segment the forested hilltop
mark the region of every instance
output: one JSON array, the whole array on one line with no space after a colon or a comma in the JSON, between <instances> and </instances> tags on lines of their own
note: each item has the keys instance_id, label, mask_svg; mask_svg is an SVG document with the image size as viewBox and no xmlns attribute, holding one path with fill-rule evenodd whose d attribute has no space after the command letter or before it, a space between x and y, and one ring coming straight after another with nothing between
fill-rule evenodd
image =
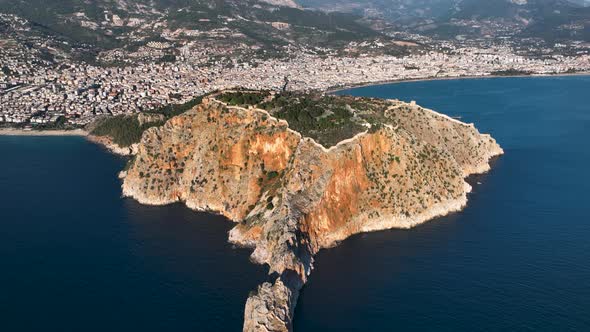
<instances>
[{"instance_id":1,"label":"forested hilltop","mask_svg":"<svg viewBox=\"0 0 590 332\"><path fill-rule=\"evenodd\" d=\"M194 107L202 102L203 96L199 96L186 103L180 104L171 104L151 111L138 114L122 115L111 117L105 117L97 120L86 128L91 135L104 137L108 137L111 142L120 147L125 148L130 146L139 142L143 133L150 128L163 125L165 121L175 116L183 113Z\"/></svg>"}]
</instances>

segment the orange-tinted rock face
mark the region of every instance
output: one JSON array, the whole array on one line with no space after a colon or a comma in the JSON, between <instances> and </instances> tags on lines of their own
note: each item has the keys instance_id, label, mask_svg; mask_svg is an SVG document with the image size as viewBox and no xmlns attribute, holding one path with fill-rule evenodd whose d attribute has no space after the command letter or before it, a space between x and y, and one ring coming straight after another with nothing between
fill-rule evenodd
<instances>
[{"instance_id":1,"label":"orange-tinted rock face","mask_svg":"<svg viewBox=\"0 0 590 332\"><path fill-rule=\"evenodd\" d=\"M435 207L450 204L454 206L464 204L466 191L461 168L449 153L439 150L429 144L415 140L404 130L384 127L376 132L358 135L354 140L337 146L327 151L312 144L302 144L291 169L287 176L287 189L291 194L291 201L306 203L297 206L301 215L300 228L310 237L313 253L323 247L329 247L353 234L364 231L397 227L409 227L424 221L422 215Z\"/></svg>"},{"instance_id":2,"label":"orange-tinted rock face","mask_svg":"<svg viewBox=\"0 0 590 332\"><path fill-rule=\"evenodd\" d=\"M211 107L203 105L190 112L172 119L162 127L152 129L145 133L133 166L129 169L124 186L124 193L148 204L165 204L177 201L183 201L192 208L217 211L236 221L244 218L260 198L262 187L273 185L280 178L276 175L285 169L290 158L300 139L298 135L287 130L286 124L270 118L261 112L249 112L221 107Z\"/></svg>"},{"instance_id":3,"label":"orange-tinted rock face","mask_svg":"<svg viewBox=\"0 0 590 332\"><path fill-rule=\"evenodd\" d=\"M323 194L313 207L303 219L302 225L302 229L310 234L311 239L315 242L320 242L325 238L325 234L329 234L348 223L352 217L360 213L363 202L363 198L366 194L370 186L370 182L367 177L364 165L364 158L361 147L362 146L358 145L343 153L338 153L339 155L328 154L324 160L325 166L321 168L318 167L313 171L321 174L323 170L329 169L330 175L329 179L323 186Z\"/></svg>"},{"instance_id":4,"label":"orange-tinted rock face","mask_svg":"<svg viewBox=\"0 0 590 332\"><path fill-rule=\"evenodd\" d=\"M489 135L482 135L473 127L416 106L395 101L379 115L384 123L328 149L289 129L286 122L276 120L263 110L228 107L215 100L205 100L202 105L169 121L161 128L152 128L145 133L139 146L139 151L124 180L123 193L147 204L165 204L182 200L191 208L218 212L239 223L230 233L230 241L255 248L251 258L258 263L265 263L278 276L274 283L265 283L247 300L244 330L288 330L299 291L311 272L314 254L320 249L331 246L355 233L396 227L407 228L435 217L459 210L466 204L469 188L463 176L487 170L489 158L503 152Z\"/></svg>"}]
</instances>

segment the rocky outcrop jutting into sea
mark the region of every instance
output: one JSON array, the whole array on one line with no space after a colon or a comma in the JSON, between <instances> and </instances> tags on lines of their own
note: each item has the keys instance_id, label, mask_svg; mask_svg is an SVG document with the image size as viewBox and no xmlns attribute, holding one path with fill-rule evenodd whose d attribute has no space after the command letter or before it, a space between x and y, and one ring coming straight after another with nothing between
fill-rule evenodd
<instances>
[{"instance_id":1,"label":"rocky outcrop jutting into sea","mask_svg":"<svg viewBox=\"0 0 590 332\"><path fill-rule=\"evenodd\" d=\"M220 213L237 223L228 236L231 242L254 249L251 257L254 262L268 265L273 281L264 283L251 293L245 307L244 331L289 331L299 292L313 269L313 257L320 249L332 246L356 233L394 228L408 228L434 218L459 210L465 206L470 187L464 180L467 175L488 171L488 159L504 153L494 139L477 131L475 127L412 104L395 101L381 102L377 110L379 123L367 124L368 129L329 148L325 147L289 128L289 124L256 107L234 107L210 97L200 105L184 114L173 118L161 127L149 129L143 136L136 155L124 177L123 194L146 204L159 205L182 201L190 208Z\"/></svg>"}]
</instances>

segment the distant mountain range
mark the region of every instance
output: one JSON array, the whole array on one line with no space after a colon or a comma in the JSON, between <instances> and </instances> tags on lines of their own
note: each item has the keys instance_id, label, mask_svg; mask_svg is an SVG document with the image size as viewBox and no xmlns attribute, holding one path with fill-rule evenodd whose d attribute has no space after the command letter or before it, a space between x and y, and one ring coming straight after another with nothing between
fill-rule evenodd
<instances>
[{"instance_id":1,"label":"distant mountain range","mask_svg":"<svg viewBox=\"0 0 590 332\"><path fill-rule=\"evenodd\" d=\"M466 11L471 11L475 6L480 8L480 14L485 15L485 11L491 9L494 13L504 12L509 9L528 7L530 9L540 6L545 7L581 7L590 6L590 0L297 0L297 3L306 8L313 8L328 11L354 12L361 14L379 14L391 19L428 18L432 19L444 17Z\"/></svg>"},{"instance_id":2,"label":"distant mountain range","mask_svg":"<svg viewBox=\"0 0 590 332\"><path fill-rule=\"evenodd\" d=\"M32 22L35 29L42 30L49 34L65 36L76 42L94 44L104 48L114 48L133 44L137 41L160 40L162 35L184 34L201 35L208 33L229 41L234 38L239 42L266 48L270 46L279 47L283 45L328 46L379 36L378 32L357 21L359 17L343 13L326 13L319 11L303 10L292 0L96 0L0 0L0 13L15 14Z\"/></svg>"},{"instance_id":3,"label":"distant mountain range","mask_svg":"<svg viewBox=\"0 0 590 332\"><path fill-rule=\"evenodd\" d=\"M590 40L590 0L50 0L0 0L0 13L14 14L27 19L36 35L66 39L60 45L71 45L76 49L83 49L77 53L92 59L95 55L85 49L106 50L123 49L132 53L151 42L155 47L180 46L192 43L203 49L215 49L222 55L239 48L242 52L258 52L270 57L286 49L303 49L321 53L326 49L343 50L350 42L388 40L384 33L392 30L413 32L444 39L467 38L537 37L552 42L563 40ZM399 54L405 50L394 45L387 53ZM0 21L0 33L9 27ZM367 51L356 49L357 54Z\"/></svg>"},{"instance_id":4,"label":"distant mountain range","mask_svg":"<svg viewBox=\"0 0 590 332\"><path fill-rule=\"evenodd\" d=\"M517 29L522 36L543 38L547 40L574 39L590 41L590 0L584 0L298 0L302 6L328 11L342 11L383 18L404 27L417 28L419 32L435 34L446 37L466 33L466 29L459 28L465 26L464 22L456 22L468 20L499 24Z\"/></svg>"}]
</instances>

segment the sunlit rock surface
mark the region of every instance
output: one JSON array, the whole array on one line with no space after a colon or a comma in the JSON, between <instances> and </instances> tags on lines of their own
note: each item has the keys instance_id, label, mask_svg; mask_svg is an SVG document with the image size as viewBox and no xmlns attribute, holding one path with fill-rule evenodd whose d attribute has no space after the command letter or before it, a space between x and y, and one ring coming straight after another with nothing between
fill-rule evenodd
<instances>
[{"instance_id":1,"label":"sunlit rock surface","mask_svg":"<svg viewBox=\"0 0 590 332\"><path fill-rule=\"evenodd\" d=\"M463 180L467 175L488 171L488 159L504 153L494 139L477 131L475 127L415 105L394 100L350 99L365 103L364 114L368 112L380 121L366 126L367 130L328 148L290 129L287 122L275 118L265 111L257 108L230 106L211 97L205 99L202 104L184 114L171 119L162 127L149 129L143 136L136 155L124 177L123 194L146 204L159 205L182 201L190 208L220 213L237 223L228 236L232 243L253 248L252 261L269 266L270 280L251 292L245 307L244 331L290 331L295 305L300 291L313 269L313 255L323 248L332 247L352 234L391 228L408 228L442 215L462 209L466 204L470 186Z\"/></svg>"}]
</instances>

